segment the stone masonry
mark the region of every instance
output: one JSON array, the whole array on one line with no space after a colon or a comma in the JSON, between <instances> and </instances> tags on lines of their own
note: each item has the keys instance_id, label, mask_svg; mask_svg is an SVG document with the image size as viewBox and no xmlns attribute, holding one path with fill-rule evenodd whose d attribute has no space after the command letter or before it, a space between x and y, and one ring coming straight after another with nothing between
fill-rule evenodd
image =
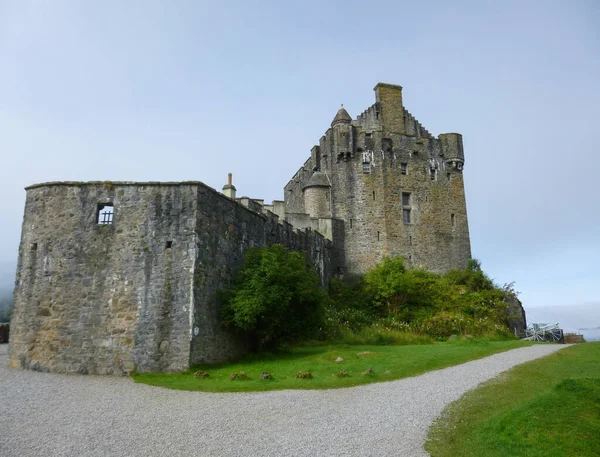
<instances>
[{"instance_id":1,"label":"stone masonry","mask_svg":"<svg viewBox=\"0 0 600 457\"><path fill-rule=\"evenodd\" d=\"M471 255L463 177L464 155L461 135L456 133L442 134L435 138L403 107L401 86L380 83L375 87L376 103L353 120L344 108L340 108L319 144L313 147L309 158L285 187L285 219L299 227L311 227L333 241L337 272L353 275L364 273L381 261L384 256L403 256L409 266L421 267L439 273L466 267Z\"/></svg>"},{"instance_id":2,"label":"stone masonry","mask_svg":"<svg viewBox=\"0 0 600 457\"><path fill-rule=\"evenodd\" d=\"M453 133L432 137L402 105L402 87L379 83L375 88L377 102L354 120L342 107L306 162L284 188L284 200L267 205L261 200L238 197L230 176L221 194L199 182L61 182L28 186L19 255L11 332L10 365L34 370L86 374L127 374L133 370L163 372L182 371L197 363L217 363L241 356L247 346L220 326L218 290L227 284L241 265L246 248L278 243L307 254L326 284L330 277L362 274L387 256L403 256L408 264L439 272L465 267L471 256L462 171L464 160L461 135Z\"/></svg>"}]
</instances>

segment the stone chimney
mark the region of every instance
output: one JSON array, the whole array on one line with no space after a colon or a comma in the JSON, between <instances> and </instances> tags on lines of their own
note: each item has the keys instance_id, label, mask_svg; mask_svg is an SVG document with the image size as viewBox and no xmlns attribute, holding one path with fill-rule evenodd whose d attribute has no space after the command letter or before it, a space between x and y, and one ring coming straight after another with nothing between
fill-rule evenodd
<instances>
[{"instance_id":1,"label":"stone chimney","mask_svg":"<svg viewBox=\"0 0 600 457\"><path fill-rule=\"evenodd\" d=\"M236 197L236 190L235 186L232 185L232 173L228 173L228 183L223 187L222 191L224 195L231 199L235 199Z\"/></svg>"}]
</instances>

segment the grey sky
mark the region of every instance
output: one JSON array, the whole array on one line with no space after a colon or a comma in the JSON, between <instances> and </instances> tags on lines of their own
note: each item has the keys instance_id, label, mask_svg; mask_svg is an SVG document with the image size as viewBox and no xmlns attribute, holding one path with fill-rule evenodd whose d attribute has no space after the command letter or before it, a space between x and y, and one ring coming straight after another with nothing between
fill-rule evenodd
<instances>
[{"instance_id":1,"label":"grey sky","mask_svg":"<svg viewBox=\"0 0 600 457\"><path fill-rule=\"evenodd\" d=\"M514 280L526 307L599 302L600 204L597 188L600 148L597 129L600 100L600 3L596 1L411 2L317 1L290 2L110 1L101 2L0 0L0 131L2 211L0 265L16 262L26 184L57 180L200 180L219 190L231 171L239 194L267 200L283 198L283 186L307 157L342 103L353 117L374 102L373 86L380 81L403 85L405 106L433 134L458 131L464 135L466 189L473 254L483 262L484 269L500 283Z\"/></svg>"}]
</instances>

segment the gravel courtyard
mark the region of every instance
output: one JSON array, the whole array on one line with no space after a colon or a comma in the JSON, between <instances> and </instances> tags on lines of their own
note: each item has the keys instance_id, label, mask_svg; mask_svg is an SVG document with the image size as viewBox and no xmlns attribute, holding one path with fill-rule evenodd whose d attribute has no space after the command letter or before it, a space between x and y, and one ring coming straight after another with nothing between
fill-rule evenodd
<instances>
[{"instance_id":1,"label":"gravel courtyard","mask_svg":"<svg viewBox=\"0 0 600 457\"><path fill-rule=\"evenodd\" d=\"M539 345L513 350L412 378L351 388L322 391L278 391L262 393L234 393L222 394L176 391L136 384L127 378L46 374L7 368L7 345L0 345L0 456L209 456L425 456L423 445L429 425L445 406L479 384L514 366L555 352L566 345Z\"/></svg>"}]
</instances>

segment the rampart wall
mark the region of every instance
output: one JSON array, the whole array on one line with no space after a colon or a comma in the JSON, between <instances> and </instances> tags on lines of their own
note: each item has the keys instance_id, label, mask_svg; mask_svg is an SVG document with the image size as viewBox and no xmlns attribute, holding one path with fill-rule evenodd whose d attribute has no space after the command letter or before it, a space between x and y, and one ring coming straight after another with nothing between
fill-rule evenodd
<instances>
[{"instance_id":1,"label":"rampart wall","mask_svg":"<svg viewBox=\"0 0 600 457\"><path fill-rule=\"evenodd\" d=\"M166 372L187 369L191 363L225 361L242 354L248 348L220 326L217 290L228 283L241 264L244 251L250 247L276 243L307 252L324 278L329 277L331 243L314 231L299 232L251 200L245 206L198 182L166 183L67 183L37 184L28 188L19 254L11 334L10 365L41 371L93 374L126 374L132 370ZM98 224L99 207L110 204L114 209L112 224Z\"/></svg>"}]
</instances>

